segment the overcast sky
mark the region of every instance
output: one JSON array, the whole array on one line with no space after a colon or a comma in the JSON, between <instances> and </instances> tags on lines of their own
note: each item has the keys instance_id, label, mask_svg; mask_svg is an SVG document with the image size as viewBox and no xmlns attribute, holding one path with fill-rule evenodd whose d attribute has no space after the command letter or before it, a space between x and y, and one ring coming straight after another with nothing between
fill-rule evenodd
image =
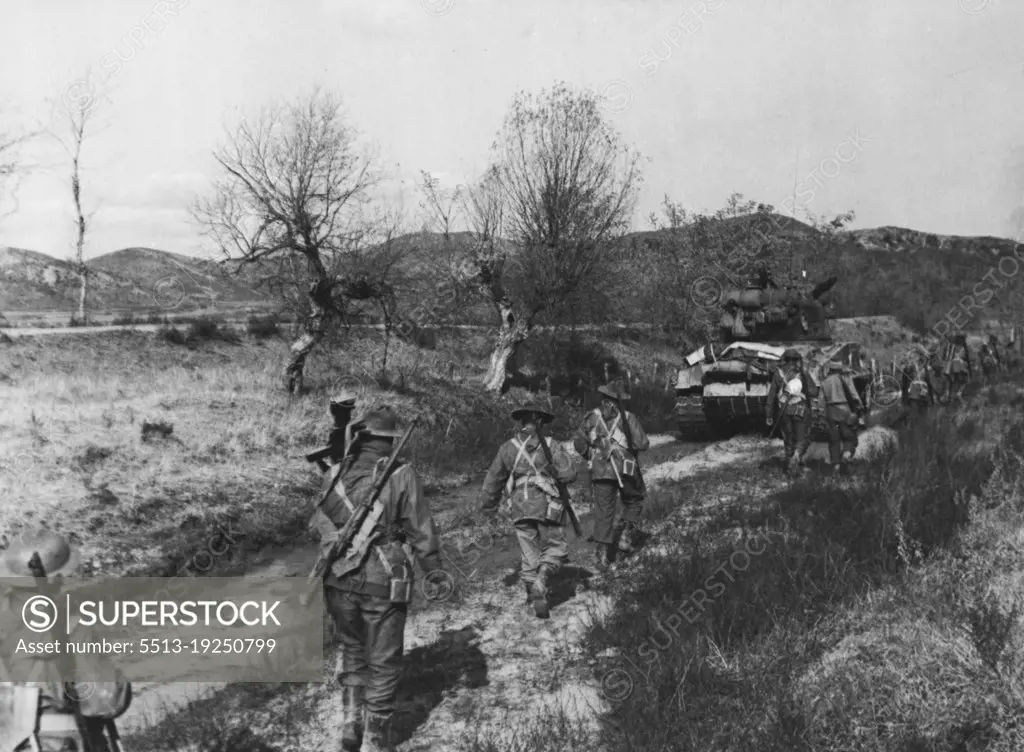
<instances>
[{"instance_id":1,"label":"overcast sky","mask_svg":"<svg viewBox=\"0 0 1024 752\"><path fill-rule=\"evenodd\" d=\"M67 95L100 94L103 130L85 143L83 191L96 214L87 257L131 246L145 246L206 256L184 209L215 173L210 152L241 111L323 85L343 97L350 122L371 140L396 177L389 194L415 210L417 171L429 170L451 184L473 179L485 167L490 143L516 90L539 90L560 80L604 92L608 119L649 159L634 227L643 229L665 193L692 209L716 209L734 191L778 207L795 205L819 215L855 210L857 228L891 224L941 233L1015 236L1024 213L1024 51L1024 3L1019 0L542 0L89 0L7 1L0 33L0 94L8 118L46 118ZM0 242L65 257L73 250L74 224L66 172L41 170L22 186L17 214L0 222ZM61 148L52 141L32 149L36 162L60 166ZM65 89L91 66L93 79Z\"/></svg>"}]
</instances>

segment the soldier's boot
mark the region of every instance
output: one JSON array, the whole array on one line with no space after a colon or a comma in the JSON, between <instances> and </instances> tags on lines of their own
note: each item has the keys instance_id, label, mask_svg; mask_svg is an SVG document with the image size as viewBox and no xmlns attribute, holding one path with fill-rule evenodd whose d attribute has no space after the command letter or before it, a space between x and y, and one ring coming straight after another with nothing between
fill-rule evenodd
<instances>
[{"instance_id":1,"label":"soldier's boot","mask_svg":"<svg viewBox=\"0 0 1024 752\"><path fill-rule=\"evenodd\" d=\"M839 472L843 475L849 475L851 471L851 465L853 457L853 453L845 450L841 456L839 468L840 468Z\"/></svg>"},{"instance_id":2,"label":"soldier's boot","mask_svg":"<svg viewBox=\"0 0 1024 752\"><path fill-rule=\"evenodd\" d=\"M548 599L549 589L549 585L552 572L550 565L542 564L539 569L536 582L534 584L534 590L533 607L535 615L539 618L544 619L549 618L550 614Z\"/></svg>"},{"instance_id":3,"label":"soldier's boot","mask_svg":"<svg viewBox=\"0 0 1024 752\"><path fill-rule=\"evenodd\" d=\"M533 590L529 582L524 582L524 587L526 595L526 604L531 605L534 597Z\"/></svg>"},{"instance_id":4,"label":"soldier's boot","mask_svg":"<svg viewBox=\"0 0 1024 752\"><path fill-rule=\"evenodd\" d=\"M364 718L365 731L361 748L362 752L395 752L395 748L390 739L391 723L390 716L377 714L366 711Z\"/></svg>"},{"instance_id":5,"label":"soldier's boot","mask_svg":"<svg viewBox=\"0 0 1024 752\"><path fill-rule=\"evenodd\" d=\"M635 536L636 526L632 523L626 523L618 533L617 550L627 554L634 552L636 543Z\"/></svg>"},{"instance_id":6,"label":"soldier's boot","mask_svg":"<svg viewBox=\"0 0 1024 752\"><path fill-rule=\"evenodd\" d=\"M364 688L360 686L342 686L342 752L359 752L363 734L363 706Z\"/></svg>"},{"instance_id":7,"label":"soldier's boot","mask_svg":"<svg viewBox=\"0 0 1024 752\"><path fill-rule=\"evenodd\" d=\"M798 452L794 451L791 455L788 456L785 465L787 475L794 477L800 474L800 458Z\"/></svg>"}]
</instances>

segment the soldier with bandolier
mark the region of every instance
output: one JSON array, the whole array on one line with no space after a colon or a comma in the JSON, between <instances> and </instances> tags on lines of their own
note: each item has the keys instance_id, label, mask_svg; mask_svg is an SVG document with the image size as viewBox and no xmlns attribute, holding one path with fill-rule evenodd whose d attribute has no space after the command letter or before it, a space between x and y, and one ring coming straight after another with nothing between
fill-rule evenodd
<instances>
[{"instance_id":1,"label":"soldier with bandolier","mask_svg":"<svg viewBox=\"0 0 1024 752\"><path fill-rule=\"evenodd\" d=\"M848 469L848 465L854 455L858 445L857 427L866 411L865 407L857 392L850 373L842 363L830 362L827 367L829 371L821 386L824 398L829 435L829 447L831 463L835 476Z\"/></svg>"},{"instance_id":2,"label":"soldier with bandolier","mask_svg":"<svg viewBox=\"0 0 1024 752\"><path fill-rule=\"evenodd\" d=\"M777 422L782 434L785 450L785 469L787 473L799 474L804 457L808 450L811 440L812 417L811 406L818 393L818 387L808 372L804 370L801 353L794 349L787 349L783 354L783 364L773 375L767 398L766 411L766 423L770 426Z\"/></svg>"},{"instance_id":3,"label":"soldier with bandolier","mask_svg":"<svg viewBox=\"0 0 1024 752\"><path fill-rule=\"evenodd\" d=\"M564 485L575 481L576 472L572 459L559 445L543 435L542 426L555 418L551 413L536 405L528 405L512 411L511 416L517 423L516 435L501 445L482 484L480 509L489 514L497 511L503 492L510 512L522 558L521 576L526 592L527 603L538 618L549 618L548 596L551 580L568 560L568 546L565 536L566 517L578 527Z\"/></svg>"},{"instance_id":4,"label":"soldier with bandolier","mask_svg":"<svg viewBox=\"0 0 1024 752\"><path fill-rule=\"evenodd\" d=\"M597 388L602 397L601 404L585 417L574 440L574 448L591 466L595 513L592 541L596 543L595 562L600 571L614 563L618 551L631 552L635 544L635 536L646 492L646 487L639 463L639 452L648 450L650 442L637 417L621 405L630 397L621 383L617 381ZM617 501L621 502L622 510L616 519Z\"/></svg>"},{"instance_id":5,"label":"soldier with bandolier","mask_svg":"<svg viewBox=\"0 0 1024 752\"><path fill-rule=\"evenodd\" d=\"M365 514L340 558L326 557L325 604L334 621L340 647L340 665L336 676L342 689L343 749L376 752L393 749L389 736L399 683L403 672L404 631L413 584L413 554L428 574L442 569L439 536L415 469L397 461L395 439L409 436L397 429L397 417L387 408L370 412L352 426L343 460L324 474L321 503L314 521L326 549L341 539L351 516Z\"/></svg>"}]
</instances>

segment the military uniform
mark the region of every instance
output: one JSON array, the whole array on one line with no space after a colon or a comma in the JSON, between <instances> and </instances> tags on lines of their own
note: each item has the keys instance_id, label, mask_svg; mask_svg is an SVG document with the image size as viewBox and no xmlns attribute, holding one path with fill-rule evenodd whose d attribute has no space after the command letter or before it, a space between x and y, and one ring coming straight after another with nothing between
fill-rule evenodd
<instances>
[{"instance_id":1,"label":"military uniform","mask_svg":"<svg viewBox=\"0 0 1024 752\"><path fill-rule=\"evenodd\" d=\"M412 466L402 464L390 474L348 556L334 563L325 579L325 602L335 624L340 650L340 666L336 675L342 688L344 750L358 750L361 736L363 752L389 749L390 724L403 667L404 631L413 582L412 554L416 555L427 572L441 569L440 542L432 515L423 497L419 479ZM394 439L400 436L394 415L389 409L368 414L353 429L354 440L346 460L324 475L322 495L335 483L322 506L318 524L324 545L329 545L356 508L365 500L388 458Z\"/></svg>"},{"instance_id":2,"label":"military uniform","mask_svg":"<svg viewBox=\"0 0 1024 752\"><path fill-rule=\"evenodd\" d=\"M946 372L950 379L952 392L957 398L961 398L969 382L973 377L973 367L965 338L959 338L954 347L951 359L946 368Z\"/></svg>"},{"instance_id":3,"label":"military uniform","mask_svg":"<svg viewBox=\"0 0 1024 752\"><path fill-rule=\"evenodd\" d=\"M902 373L901 387L905 403L920 413L925 412L928 407L935 404L936 400L932 374L927 359L921 356L912 359Z\"/></svg>"},{"instance_id":4,"label":"military uniform","mask_svg":"<svg viewBox=\"0 0 1024 752\"><path fill-rule=\"evenodd\" d=\"M639 452L649 449L649 440L636 416L623 408L621 403L630 398L620 382L597 388L602 397L602 406L594 410L585 417L574 439L574 448L589 464L592 477L594 505L594 526L591 538L596 544L595 558L598 568L602 569L614 561L619 550L630 553L635 545L634 537L640 517L646 490L639 463ZM621 503L621 514L617 516L617 501Z\"/></svg>"},{"instance_id":5,"label":"military uniform","mask_svg":"<svg viewBox=\"0 0 1024 752\"><path fill-rule=\"evenodd\" d=\"M818 393L818 387L814 380L803 368L801 354L795 350L789 349L783 353L783 366L773 374L767 398L767 424L779 421L785 450L786 471L799 472L804 457L811 443L812 414L811 407Z\"/></svg>"},{"instance_id":6,"label":"military uniform","mask_svg":"<svg viewBox=\"0 0 1024 752\"><path fill-rule=\"evenodd\" d=\"M994 347L989 342L982 345L980 352L980 361L986 380L991 379L996 373L998 369L998 361Z\"/></svg>"},{"instance_id":7,"label":"military uniform","mask_svg":"<svg viewBox=\"0 0 1024 752\"><path fill-rule=\"evenodd\" d=\"M512 416L520 425L516 435L501 446L487 473L481 489L481 509L488 513L497 510L503 491L506 497L522 558L521 576L526 592L527 600L538 617L545 618L549 615L548 594L550 581L568 560L568 547L565 536L566 513L556 483L572 483L577 476L572 458L549 437L544 437L549 451L544 451L534 426L552 421L554 415L536 406L528 406L513 411Z\"/></svg>"},{"instance_id":8,"label":"military uniform","mask_svg":"<svg viewBox=\"0 0 1024 752\"><path fill-rule=\"evenodd\" d=\"M33 699L37 696L38 706L34 728L0 728L0 739L7 734L14 735L12 751L63 752L67 750L79 750L83 752L119 752L118 735L113 720L127 710L132 698L130 683L125 681L89 682L92 691L76 696L74 678L116 673L107 657L100 655L34 654L27 658L13 654L15 644L0 635L0 676L29 660L34 681L17 681L0 684L0 705L17 706L17 695ZM45 577L56 590L61 579L78 573L80 557L64 537L44 529L23 536L0 555L0 608L5 620L13 618L20 622L22 609L29 599L40 592L32 578ZM82 641L93 641L90 629L79 626L76 631ZM59 626L56 633L49 633L52 639L67 639ZM26 578L19 581L6 578ZM81 716L81 725L75 718Z\"/></svg>"},{"instance_id":9,"label":"military uniform","mask_svg":"<svg viewBox=\"0 0 1024 752\"><path fill-rule=\"evenodd\" d=\"M842 364L832 363L829 367L829 373L823 381L821 387L825 405L827 426L828 424L830 458L834 473L838 474L853 459L858 443L856 428L859 416L867 412L850 375Z\"/></svg>"}]
</instances>

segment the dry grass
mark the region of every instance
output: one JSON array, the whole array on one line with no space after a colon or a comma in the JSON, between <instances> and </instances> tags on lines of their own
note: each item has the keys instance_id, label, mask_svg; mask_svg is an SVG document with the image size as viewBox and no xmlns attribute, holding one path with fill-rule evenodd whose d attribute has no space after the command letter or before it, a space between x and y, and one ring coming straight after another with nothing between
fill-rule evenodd
<instances>
[{"instance_id":1,"label":"dry grass","mask_svg":"<svg viewBox=\"0 0 1024 752\"><path fill-rule=\"evenodd\" d=\"M390 404L406 416L418 415L422 422L408 449L429 490L460 487L485 468L509 426L508 411L515 402L538 398L519 386L499 400L482 394L474 382L484 374L489 343L485 334L457 332L441 338L435 350L426 350L392 341L386 371L381 370L381 337L373 333L336 338L308 367L306 394L290 397L281 391L280 372L288 344L269 334L262 319L246 337L216 321L199 318L184 329L165 327L155 335L137 332L24 339L4 346L5 360L0 372L6 398L0 433L0 534L42 523L66 533L83 546L86 560L99 573L173 574L184 569L220 529L242 530L241 542L216 560L215 574L237 571L254 548L286 543L302 533L319 480L316 469L302 455L325 442L330 427L326 407L329 396L341 386L355 387L366 405ZM595 373L604 365L580 361L606 356L603 350L583 342L570 351L549 340L533 344L522 354L521 369L536 374L552 374L557 385L568 370L582 366ZM561 416L557 430L565 435L595 398L590 392L557 394L542 395ZM670 358L669 348L634 342L621 345L618 355L639 372L653 370L654 358ZM670 413L671 393L642 384L636 387L638 410Z\"/></svg>"},{"instance_id":2,"label":"dry grass","mask_svg":"<svg viewBox=\"0 0 1024 752\"><path fill-rule=\"evenodd\" d=\"M590 634L590 651L601 667L597 677L627 677L636 687L606 717L604 740L611 748L639 752L662 750L929 750L1020 750L1024 735L1018 720L1024 710L1024 685L1016 658L1022 637L1019 609L1024 561L1019 552L1024 443L1016 414L1005 409L1006 401L1018 400L1021 389L1004 383L993 397L986 392L961 414L941 411L902 429L900 454L873 462L859 481L838 483L813 478L764 496L739 493L730 508L695 531L680 519L672 554L654 556L617 590L616 611ZM712 595L700 609L698 592Z\"/></svg>"}]
</instances>

